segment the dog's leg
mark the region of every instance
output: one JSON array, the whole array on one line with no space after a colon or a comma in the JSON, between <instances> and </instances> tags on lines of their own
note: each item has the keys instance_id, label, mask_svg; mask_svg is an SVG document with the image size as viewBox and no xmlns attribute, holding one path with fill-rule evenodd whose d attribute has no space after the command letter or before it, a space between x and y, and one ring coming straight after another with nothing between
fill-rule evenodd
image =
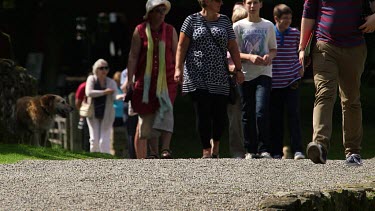
<instances>
[{"instance_id":1,"label":"dog's leg","mask_svg":"<svg viewBox=\"0 0 375 211\"><path fill-rule=\"evenodd\" d=\"M52 146L50 141L49 140L49 136L48 131L43 131L42 138L44 148L45 147L50 147Z\"/></svg>"},{"instance_id":2,"label":"dog's leg","mask_svg":"<svg viewBox=\"0 0 375 211\"><path fill-rule=\"evenodd\" d=\"M41 139L40 132L38 131L34 131L33 141L33 145L36 146L41 146L40 143L41 143Z\"/></svg>"}]
</instances>

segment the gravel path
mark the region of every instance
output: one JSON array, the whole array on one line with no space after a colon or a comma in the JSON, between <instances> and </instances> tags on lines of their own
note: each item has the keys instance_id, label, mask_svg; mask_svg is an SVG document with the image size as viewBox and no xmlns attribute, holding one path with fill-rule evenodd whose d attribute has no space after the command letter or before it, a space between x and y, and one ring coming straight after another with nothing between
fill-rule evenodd
<instances>
[{"instance_id":1,"label":"gravel path","mask_svg":"<svg viewBox=\"0 0 375 211\"><path fill-rule=\"evenodd\" d=\"M306 190L326 190L344 185L375 181L375 158L364 160L364 165L360 167L346 167L343 160L329 160L326 165L316 165L308 160L286 160L264 159L249 160L227 159L186 159L164 160L132 160L128 159L116 160L102 159L58 161L25 161L14 164L0 165L0 210L256 210L260 201L275 193Z\"/></svg>"}]
</instances>

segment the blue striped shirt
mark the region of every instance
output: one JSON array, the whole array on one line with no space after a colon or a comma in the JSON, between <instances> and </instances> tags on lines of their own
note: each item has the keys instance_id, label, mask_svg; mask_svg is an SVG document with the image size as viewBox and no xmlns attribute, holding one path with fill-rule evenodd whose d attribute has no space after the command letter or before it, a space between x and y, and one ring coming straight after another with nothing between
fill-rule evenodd
<instances>
[{"instance_id":1,"label":"blue striped shirt","mask_svg":"<svg viewBox=\"0 0 375 211\"><path fill-rule=\"evenodd\" d=\"M301 69L301 65L299 64L299 60L297 51L299 46L300 32L295 28L290 27L283 33L277 30L276 26L275 28L277 44L277 53L276 57L272 61L273 66L272 67L272 88L284 88L288 86L297 80L301 78L299 74L299 70Z\"/></svg>"}]
</instances>

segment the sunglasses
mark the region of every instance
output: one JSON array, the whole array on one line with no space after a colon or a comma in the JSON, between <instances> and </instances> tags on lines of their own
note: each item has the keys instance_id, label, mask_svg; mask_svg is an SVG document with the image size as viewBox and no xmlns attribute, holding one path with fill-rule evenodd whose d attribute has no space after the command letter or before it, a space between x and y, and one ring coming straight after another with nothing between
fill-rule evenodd
<instances>
[{"instance_id":1,"label":"sunglasses","mask_svg":"<svg viewBox=\"0 0 375 211\"><path fill-rule=\"evenodd\" d=\"M109 67L108 66L104 66L102 67L98 67L99 70L109 70Z\"/></svg>"},{"instance_id":2,"label":"sunglasses","mask_svg":"<svg viewBox=\"0 0 375 211\"><path fill-rule=\"evenodd\" d=\"M157 7L159 8L155 8L149 12L151 13L156 12L160 14L165 15L167 12L167 8L163 7Z\"/></svg>"}]
</instances>

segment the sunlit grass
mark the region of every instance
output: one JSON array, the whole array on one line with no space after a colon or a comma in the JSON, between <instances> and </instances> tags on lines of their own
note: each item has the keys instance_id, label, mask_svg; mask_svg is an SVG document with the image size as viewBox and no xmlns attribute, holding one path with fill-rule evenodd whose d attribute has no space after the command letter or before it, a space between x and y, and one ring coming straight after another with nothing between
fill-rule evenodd
<instances>
[{"instance_id":1,"label":"sunlit grass","mask_svg":"<svg viewBox=\"0 0 375 211\"><path fill-rule=\"evenodd\" d=\"M4 164L5 163L14 163L23 160L59 160L82 159L102 158L109 159L116 159L116 157L108 154L96 153L78 152L74 152L68 151L57 146L51 148L28 146L29 145L6 144L0 144L0 163Z\"/></svg>"}]
</instances>

